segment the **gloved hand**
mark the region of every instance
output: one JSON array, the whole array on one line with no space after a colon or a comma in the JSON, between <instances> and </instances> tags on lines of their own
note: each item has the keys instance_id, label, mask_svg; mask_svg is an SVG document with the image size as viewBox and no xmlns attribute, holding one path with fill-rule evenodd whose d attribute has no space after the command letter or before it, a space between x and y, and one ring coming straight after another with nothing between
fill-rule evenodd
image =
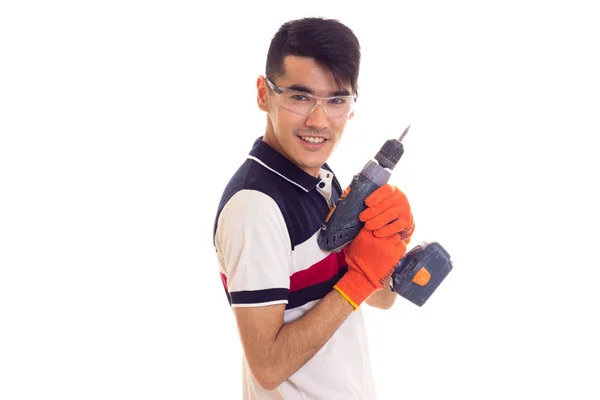
<instances>
[{"instance_id":1,"label":"gloved hand","mask_svg":"<svg viewBox=\"0 0 600 400\"><path fill-rule=\"evenodd\" d=\"M389 184L385 184L376 190L369 196L365 200L366 209L359 214L359 220L365 223L365 227L369 230L373 231L375 236L380 237L387 237L398 232L408 246L415 227L410 205L405 194L396 187Z\"/></svg>"},{"instance_id":2,"label":"gloved hand","mask_svg":"<svg viewBox=\"0 0 600 400\"><path fill-rule=\"evenodd\" d=\"M345 258L348 265L348 271L338 282L334 287L345 298L352 304L355 309L375 291L382 288L385 281L390 278L396 265L406 252L406 244L410 239L414 226L409 204L404 194L397 188L388 184L379 188L364 201L368 208L362 212L359 217L365 224L354 240L345 248ZM403 232L403 236L398 232Z\"/></svg>"}]
</instances>

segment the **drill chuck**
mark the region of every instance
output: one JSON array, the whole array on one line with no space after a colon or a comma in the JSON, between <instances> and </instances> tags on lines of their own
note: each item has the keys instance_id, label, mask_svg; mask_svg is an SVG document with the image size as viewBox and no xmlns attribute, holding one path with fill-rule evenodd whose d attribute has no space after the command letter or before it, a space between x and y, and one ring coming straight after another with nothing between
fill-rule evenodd
<instances>
[{"instance_id":1,"label":"drill chuck","mask_svg":"<svg viewBox=\"0 0 600 400\"><path fill-rule=\"evenodd\" d=\"M375 159L380 166L389 170L393 170L398 162L402 156L404 152L404 148L401 142L404 137L408 132L410 128L410 124L402 134L399 139L393 139L387 140L376 155Z\"/></svg>"},{"instance_id":2,"label":"drill chuck","mask_svg":"<svg viewBox=\"0 0 600 400\"><path fill-rule=\"evenodd\" d=\"M375 159L381 167L393 170L398 162L402 156L404 152L403 144L399 140L391 139L386 141L377 154L376 153Z\"/></svg>"}]
</instances>

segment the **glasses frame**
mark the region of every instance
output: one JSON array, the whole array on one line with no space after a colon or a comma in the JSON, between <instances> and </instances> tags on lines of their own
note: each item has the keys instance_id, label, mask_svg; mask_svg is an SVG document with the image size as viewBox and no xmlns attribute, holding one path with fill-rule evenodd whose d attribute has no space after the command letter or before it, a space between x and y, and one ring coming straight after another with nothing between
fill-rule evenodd
<instances>
[{"instance_id":1,"label":"glasses frame","mask_svg":"<svg viewBox=\"0 0 600 400\"><path fill-rule=\"evenodd\" d=\"M338 96L334 96L322 97L314 95L310 93L299 90L286 87L280 87L274 84L269 78L265 78L270 88L276 93L280 95L286 91L299 92L306 96L310 98L315 99L315 105L309 112L305 114L301 114L285 107L284 108L289 111L295 114L305 116L309 116L320 105L322 106L324 111L328 118L335 119L344 118L351 114L354 110L356 102L358 97L358 92L352 95ZM332 99L336 99L340 98L349 100L351 105L348 112L338 117L330 117L327 111L326 105L324 102Z\"/></svg>"}]
</instances>

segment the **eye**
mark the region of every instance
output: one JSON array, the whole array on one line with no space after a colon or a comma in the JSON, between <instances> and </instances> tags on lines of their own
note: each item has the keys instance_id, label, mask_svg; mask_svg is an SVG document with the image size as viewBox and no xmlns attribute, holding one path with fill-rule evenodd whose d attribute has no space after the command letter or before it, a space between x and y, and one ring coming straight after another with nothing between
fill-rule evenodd
<instances>
[{"instance_id":1,"label":"eye","mask_svg":"<svg viewBox=\"0 0 600 400\"><path fill-rule=\"evenodd\" d=\"M295 94L290 95L290 97L292 100L301 101L306 101L310 99L306 96L302 94L295 93Z\"/></svg>"},{"instance_id":2,"label":"eye","mask_svg":"<svg viewBox=\"0 0 600 400\"><path fill-rule=\"evenodd\" d=\"M342 105L346 103L346 99L341 97L337 97L329 100L329 103L335 105Z\"/></svg>"}]
</instances>

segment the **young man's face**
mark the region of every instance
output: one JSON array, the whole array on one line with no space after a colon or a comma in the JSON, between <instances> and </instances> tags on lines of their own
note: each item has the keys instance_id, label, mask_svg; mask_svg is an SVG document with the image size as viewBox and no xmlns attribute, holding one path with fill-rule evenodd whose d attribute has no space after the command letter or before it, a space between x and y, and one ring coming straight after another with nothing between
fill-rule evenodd
<instances>
[{"instance_id":1,"label":"young man's face","mask_svg":"<svg viewBox=\"0 0 600 400\"><path fill-rule=\"evenodd\" d=\"M321 101L311 113L306 115L294 111L294 106L286 103L284 96L289 96L289 92L279 94L270 89L266 79L261 77L257 83L259 108L269 113L267 129L263 140L270 145L309 174L317 176L321 166L327 161L341 137L343 131L348 120L353 117L353 113L333 119L334 107L339 107L336 101ZM316 63L314 59L294 56L287 56L284 60L284 75L275 79L272 83L279 88L287 88L291 87L302 90L308 90L312 94L322 97L349 95L353 95L350 83L345 87L339 88L336 84L332 73L326 68ZM299 103L310 102L307 98L300 96L293 96ZM328 107L328 116L322 106Z\"/></svg>"}]
</instances>

